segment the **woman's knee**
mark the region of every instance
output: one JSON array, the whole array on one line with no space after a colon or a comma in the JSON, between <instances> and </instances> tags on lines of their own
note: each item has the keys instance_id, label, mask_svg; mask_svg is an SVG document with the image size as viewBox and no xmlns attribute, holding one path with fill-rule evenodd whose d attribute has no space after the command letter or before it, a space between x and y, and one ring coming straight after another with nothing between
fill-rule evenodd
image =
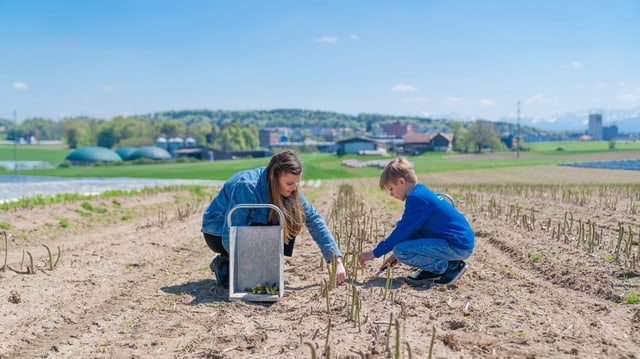
<instances>
[{"instance_id":1,"label":"woman's knee","mask_svg":"<svg viewBox=\"0 0 640 359\"><path fill-rule=\"evenodd\" d=\"M224 247L222 243L222 237L213 235L207 233L203 233L205 241L208 247L213 251L224 256L228 256L229 255L227 251Z\"/></svg>"}]
</instances>

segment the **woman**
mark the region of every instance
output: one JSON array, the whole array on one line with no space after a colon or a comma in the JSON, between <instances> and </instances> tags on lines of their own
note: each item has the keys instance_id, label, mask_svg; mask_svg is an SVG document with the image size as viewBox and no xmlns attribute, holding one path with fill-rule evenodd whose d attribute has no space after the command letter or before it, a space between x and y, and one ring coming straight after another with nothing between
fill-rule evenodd
<instances>
[{"instance_id":1,"label":"woman","mask_svg":"<svg viewBox=\"0 0 640 359\"><path fill-rule=\"evenodd\" d=\"M303 225L307 227L312 237L319 247L325 260L329 263L335 256L337 263L336 281L340 285L346 278L346 271L343 265L341 253L324 220L297 189L302 175L302 165L293 151L284 151L273 156L267 167L259 168L238 172L227 181L205 211L203 217L202 233L207 244L217 255L212 261L210 267L216 274L218 284L228 288L229 244L229 226L227 222L227 213L238 204L272 204L278 207L284 215L284 255L291 257L296 236L300 233ZM274 211L267 208L249 209L241 208L235 210L232 215L232 225L269 225L278 224L279 217Z\"/></svg>"}]
</instances>

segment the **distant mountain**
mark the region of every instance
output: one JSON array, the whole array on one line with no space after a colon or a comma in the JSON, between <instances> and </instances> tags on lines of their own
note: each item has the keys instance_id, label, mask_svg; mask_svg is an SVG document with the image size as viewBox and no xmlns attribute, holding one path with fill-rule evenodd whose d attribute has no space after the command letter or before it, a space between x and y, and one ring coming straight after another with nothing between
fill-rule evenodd
<instances>
[{"instance_id":1,"label":"distant mountain","mask_svg":"<svg viewBox=\"0 0 640 359\"><path fill-rule=\"evenodd\" d=\"M600 113L603 117L603 126L617 125L619 133L640 133L640 107L631 110L609 109L593 109L588 111L578 112L569 112L559 113L549 118L532 118L522 117L519 124L549 131L587 131L588 127L588 118L590 113ZM510 118L505 117L499 121L516 122L517 118L510 117Z\"/></svg>"}]
</instances>

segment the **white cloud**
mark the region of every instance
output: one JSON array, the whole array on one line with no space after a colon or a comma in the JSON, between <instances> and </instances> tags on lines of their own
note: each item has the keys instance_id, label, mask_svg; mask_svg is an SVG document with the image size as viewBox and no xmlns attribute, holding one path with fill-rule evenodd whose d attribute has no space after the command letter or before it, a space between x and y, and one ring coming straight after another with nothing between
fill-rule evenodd
<instances>
[{"instance_id":1,"label":"white cloud","mask_svg":"<svg viewBox=\"0 0 640 359\"><path fill-rule=\"evenodd\" d=\"M581 62L575 60L571 62L570 67L576 70L580 70L585 67L584 66Z\"/></svg>"},{"instance_id":2,"label":"white cloud","mask_svg":"<svg viewBox=\"0 0 640 359\"><path fill-rule=\"evenodd\" d=\"M398 85L394 85L391 89L391 91L396 92L414 92L418 90L419 89L415 87L410 85L404 84L396 84Z\"/></svg>"},{"instance_id":3,"label":"white cloud","mask_svg":"<svg viewBox=\"0 0 640 359\"><path fill-rule=\"evenodd\" d=\"M316 39L313 41L320 43L334 43L338 41L338 39L337 37L327 36L323 36L321 37Z\"/></svg>"},{"instance_id":4,"label":"white cloud","mask_svg":"<svg viewBox=\"0 0 640 359\"><path fill-rule=\"evenodd\" d=\"M480 106L485 107L492 107L496 104L495 103L494 101L489 99L484 99L484 98L479 101Z\"/></svg>"},{"instance_id":5,"label":"white cloud","mask_svg":"<svg viewBox=\"0 0 640 359\"><path fill-rule=\"evenodd\" d=\"M640 104L640 88L635 88L632 92L621 94L617 97L619 101L635 104Z\"/></svg>"},{"instance_id":6,"label":"white cloud","mask_svg":"<svg viewBox=\"0 0 640 359\"><path fill-rule=\"evenodd\" d=\"M352 40L357 41L361 38L356 34L350 34L349 38Z\"/></svg>"},{"instance_id":7,"label":"white cloud","mask_svg":"<svg viewBox=\"0 0 640 359\"><path fill-rule=\"evenodd\" d=\"M13 85L14 89L21 90L28 90L29 88L28 84L27 84L23 82L17 81L13 83Z\"/></svg>"},{"instance_id":8,"label":"white cloud","mask_svg":"<svg viewBox=\"0 0 640 359\"><path fill-rule=\"evenodd\" d=\"M525 99L524 102L526 104L530 104L528 105L535 104L542 104L546 102L546 99L543 94L536 94Z\"/></svg>"},{"instance_id":9,"label":"white cloud","mask_svg":"<svg viewBox=\"0 0 640 359\"><path fill-rule=\"evenodd\" d=\"M107 85L103 87L103 91L106 93L113 93L117 91L117 88L115 86L109 85Z\"/></svg>"}]
</instances>

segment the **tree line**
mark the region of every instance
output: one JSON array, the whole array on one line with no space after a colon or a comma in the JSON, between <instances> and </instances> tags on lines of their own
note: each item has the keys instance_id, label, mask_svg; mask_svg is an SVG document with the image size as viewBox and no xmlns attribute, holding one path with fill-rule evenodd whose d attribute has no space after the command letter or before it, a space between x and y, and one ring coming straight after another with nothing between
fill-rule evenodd
<instances>
[{"instance_id":1,"label":"tree line","mask_svg":"<svg viewBox=\"0 0 640 359\"><path fill-rule=\"evenodd\" d=\"M203 144L219 150L238 150L255 149L259 144L259 129L282 127L297 129L344 129L340 133L342 137L359 136L369 136L382 125L396 123L411 124L415 133L441 132L454 133L454 150L464 152L477 152L486 147L496 149L501 146L500 138L502 134L515 132L515 124L479 120L471 122L455 120L369 114L348 115L333 112L292 109L277 109L279 110L249 111L198 110L171 111L131 116L118 116L108 120L88 117L69 117L57 121L43 118L33 118L25 120L16 126L10 121L0 118L0 127L6 128L6 139L11 140L22 137L27 133L36 133L39 140L63 140L72 148L87 146L100 146L111 148L153 145L156 138L192 137L198 144ZM521 137L541 132L534 128L523 126L520 130ZM304 137L319 140L327 140L309 131L303 133Z\"/></svg>"}]
</instances>

